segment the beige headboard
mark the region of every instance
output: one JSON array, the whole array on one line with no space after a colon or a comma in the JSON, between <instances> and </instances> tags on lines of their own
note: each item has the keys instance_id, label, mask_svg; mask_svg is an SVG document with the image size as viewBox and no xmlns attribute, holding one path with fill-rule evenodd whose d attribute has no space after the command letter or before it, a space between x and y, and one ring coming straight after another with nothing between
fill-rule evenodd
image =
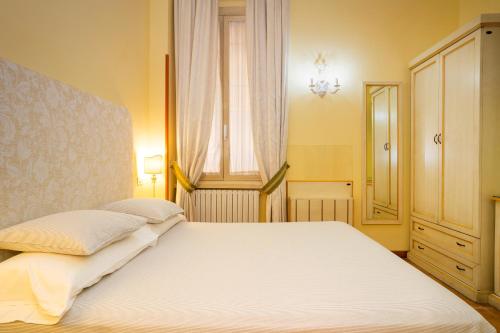
<instances>
[{"instance_id":1,"label":"beige headboard","mask_svg":"<svg viewBox=\"0 0 500 333\"><path fill-rule=\"evenodd\" d=\"M132 196L132 160L133 156L131 120L128 111L124 108L77 90L67 85L7 61L0 58L0 228L4 228L27 220L53 213L68 210L94 208L108 202ZM6 252L0 251L0 261L7 256Z\"/></svg>"}]
</instances>

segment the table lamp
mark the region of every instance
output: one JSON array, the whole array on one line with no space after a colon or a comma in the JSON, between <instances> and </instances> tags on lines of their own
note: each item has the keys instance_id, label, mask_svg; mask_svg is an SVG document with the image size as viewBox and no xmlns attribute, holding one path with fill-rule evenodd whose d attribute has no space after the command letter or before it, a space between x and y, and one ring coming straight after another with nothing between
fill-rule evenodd
<instances>
[{"instance_id":1,"label":"table lamp","mask_svg":"<svg viewBox=\"0 0 500 333\"><path fill-rule=\"evenodd\" d=\"M155 156L145 157L144 160L144 173L152 175L151 177L153 188L153 197L157 196L156 195L155 190L157 177L155 176L162 173L163 162L162 155L153 155Z\"/></svg>"}]
</instances>

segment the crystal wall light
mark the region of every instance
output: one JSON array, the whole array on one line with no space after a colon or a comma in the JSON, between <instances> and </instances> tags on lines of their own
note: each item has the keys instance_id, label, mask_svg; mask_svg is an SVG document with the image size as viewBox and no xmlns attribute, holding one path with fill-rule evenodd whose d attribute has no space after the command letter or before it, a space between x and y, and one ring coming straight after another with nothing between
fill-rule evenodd
<instances>
[{"instance_id":1,"label":"crystal wall light","mask_svg":"<svg viewBox=\"0 0 500 333\"><path fill-rule=\"evenodd\" d=\"M324 57L320 54L314 63L317 69L317 79L311 77L309 87L312 93L316 94L322 98L327 94L331 94L331 95L335 94L340 90L341 86L339 82L338 78L335 77L335 83L333 84L327 80L326 75L326 70L328 65L327 65Z\"/></svg>"}]
</instances>

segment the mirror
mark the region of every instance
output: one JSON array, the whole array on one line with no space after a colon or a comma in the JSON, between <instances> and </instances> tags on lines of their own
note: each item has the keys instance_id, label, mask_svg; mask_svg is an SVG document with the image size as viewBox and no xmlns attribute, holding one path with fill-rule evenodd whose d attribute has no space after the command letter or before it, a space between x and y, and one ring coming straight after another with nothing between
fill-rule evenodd
<instances>
[{"instance_id":1,"label":"mirror","mask_svg":"<svg viewBox=\"0 0 500 333\"><path fill-rule=\"evenodd\" d=\"M364 168L364 187L363 191L364 203L364 224L391 224L400 223L401 210L400 189L401 182L400 139L400 84L365 84L365 113Z\"/></svg>"}]
</instances>

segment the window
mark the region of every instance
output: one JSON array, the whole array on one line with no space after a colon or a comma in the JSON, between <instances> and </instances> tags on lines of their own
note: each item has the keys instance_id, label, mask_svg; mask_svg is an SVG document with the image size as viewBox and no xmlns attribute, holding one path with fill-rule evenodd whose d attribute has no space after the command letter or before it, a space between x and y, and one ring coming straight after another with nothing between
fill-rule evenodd
<instances>
[{"instance_id":1,"label":"window","mask_svg":"<svg viewBox=\"0 0 500 333\"><path fill-rule=\"evenodd\" d=\"M221 80L216 83L216 102L208 153L204 168L204 174L201 181L260 181L258 167L254 151L252 133L246 55L246 36L244 15L221 15L220 22L221 35L220 42L220 65L218 70Z\"/></svg>"}]
</instances>

